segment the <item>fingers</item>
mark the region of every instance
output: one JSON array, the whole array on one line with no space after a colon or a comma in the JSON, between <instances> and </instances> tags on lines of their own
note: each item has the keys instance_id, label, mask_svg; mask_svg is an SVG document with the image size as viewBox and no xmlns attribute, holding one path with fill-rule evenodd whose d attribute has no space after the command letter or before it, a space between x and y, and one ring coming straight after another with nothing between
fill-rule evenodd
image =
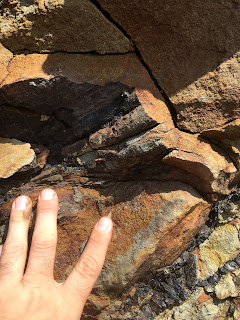
<instances>
[{"instance_id":1,"label":"fingers","mask_svg":"<svg viewBox=\"0 0 240 320\"><path fill-rule=\"evenodd\" d=\"M45 280L49 282L49 278L53 278L53 274L55 255L56 251L57 237L57 222L58 204L58 200L57 195L54 190L50 189L43 189L38 197L37 212L35 225L27 267L23 280L25 281L36 282Z\"/></svg>"},{"instance_id":2,"label":"fingers","mask_svg":"<svg viewBox=\"0 0 240 320\"><path fill-rule=\"evenodd\" d=\"M12 207L9 224L7 237L2 249L0 264L0 278L10 278L11 280L18 281L22 279L24 271L26 261L28 246L28 233L30 220L32 209L32 203L30 198L26 196L22 195L15 199Z\"/></svg>"},{"instance_id":3,"label":"fingers","mask_svg":"<svg viewBox=\"0 0 240 320\"><path fill-rule=\"evenodd\" d=\"M108 217L102 217L97 224L94 229L90 237L82 255L80 259L64 284L63 282L62 288L65 296L68 295L69 299L75 299L77 306L81 308L85 302L93 287L101 271L105 258L108 246L111 239L112 231L112 220Z\"/></svg>"}]
</instances>

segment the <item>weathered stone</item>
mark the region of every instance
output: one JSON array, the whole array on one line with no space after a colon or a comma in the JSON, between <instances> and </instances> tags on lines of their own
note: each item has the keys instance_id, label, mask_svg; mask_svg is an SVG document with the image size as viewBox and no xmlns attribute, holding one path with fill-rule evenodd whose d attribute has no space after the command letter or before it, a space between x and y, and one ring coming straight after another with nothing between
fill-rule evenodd
<instances>
[{"instance_id":1,"label":"weathered stone","mask_svg":"<svg viewBox=\"0 0 240 320\"><path fill-rule=\"evenodd\" d=\"M122 201L111 209L113 216L113 222L117 218L116 223L118 226L118 233L117 242L121 237L122 245L114 248L118 253L114 260L114 269L106 262L105 271L101 274L100 279L106 287L114 287L116 291L121 290L132 278L141 277L147 274L147 270L171 264L180 254L179 249L188 246L191 241L191 235L195 234L205 219L209 207L192 189L185 185L177 183L165 183L148 182L135 184L133 189L128 187L128 183L118 185L124 192L128 199L133 199L130 201ZM116 196L119 197L120 193L115 185ZM103 207L103 212L109 212L110 208ZM147 205L148 200L152 206ZM129 234L133 235L129 238Z\"/></svg>"},{"instance_id":2,"label":"weathered stone","mask_svg":"<svg viewBox=\"0 0 240 320\"><path fill-rule=\"evenodd\" d=\"M229 297L237 297L240 293L240 288L238 288L235 284L233 280L233 277L229 274L227 274L222 277L218 283L215 288L216 297L221 300L225 299Z\"/></svg>"},{"instance_id":3,"label":"weathered stone","mask_svg":"<svg viewBox=\"0 0 240 320\"><path fill-rule=\"evenodd\" d=\"M237 255L240 249L240 241L238 236L238 232L237 225L239 228L240 224L239 221L236 221L236 225L228 224L221 226L217 227L206 241L199 245L199 250L195 252L199 260L198 264L199 264L200 275L202 279L205 279L212 275L229 260L234 259Z\"/></svg>"},{"instance_id":4,"label":"weathered stone","mask_svg":"<svg viewBox=\"0 0 240 320\"><path fill-rule=\"evenodd\" d=\"M143 95L138 94L140 100L145 95L150 99L146 91L149 91L162 101L156 100L152 95L151 100L155 99L162 108L166 108L159 93L144 67L140 63L135 54L130 53L123 56L109 55L105 56L71 55L57 53L52 55L40 54L18 55L12 59L8 69L9 73L2 84L0 92L6 104L1 106L2 122L0 129L0 134L5 137L22 139L31 143L41 144L50 149L58 150L68 144L74 143L78 139L99 129L108 122L113 123L116 116L123 115L141 103L135 98L135 94L131 95L133 88L145 88ZM134 71L130 73L124 72L127 66Z\"/></svg>"},{"instance_id":5,"label":"weathered stone","mask_svg":"<svg viewBox=\"0 0 240 320\"><path fill-rule=\"evenodd\" d=\"M113 238L109 248L104 268L96 285L98 292L111 292L115 294L123 289L132 279L144 275L148 267L169 265L185 250L206 220L209 206L191 187L180 183L142 182L137 183L127 182L116 183L106 188L71 187L67 182L74 183L74 179L78 180L75 173L67 172L63 180L55 181L53 172L51 175L52 183L55 183L60 202L58 221L58 243L55 275L58 280L65 278L78 259L92 229L100 215L107 215L111 210L114 226ZM24 184L24 193L31 197L35 206L38 194L44 185L44 179L39 186L35 181ZM5 205L1 210L7 210L10 206ZM19 191L14 190L13 198Z\"/></svg>"},{"instance_id":6,"label":"weathered stone","mask_svg":"<svg viewBox=\"0 0 240 320\"><path fill-rule=\"evenodd\" d=\"M161 97L159 91L154 84L145 68L143 67L135 53L129 53L122 55L103 55L101 56L85 54L77 54L71 55L64 53L54 53L50 54L30 54L24 55L22 54L14 56L8 68L9 72L4 82L5 85L20 81L41 78L48 80L53 77L60 76L67 78L69 81L80 84L87 83L103 86L108 83L113 82L120 82L125 84L130 87L134 87L144 89L150 91L157 98ZM132 71L126 73L126 69Z\"/></svg>"},{"instance_id":7,"label":"weathered stone","mask_svg":"<svg viewBox=\"0 0 240 320\"><path fill-rule=\"evenodd\" d=\"M89 139L88 138L84 138L78 141L73 144L65 146L62 150L61 153L63 156L75 156L79 155L79 156L88 152L90 152L93 150L89 143Z\"/></svg>"},{"instance_id":8,"label":"weathered stone","mask_svg":"<svg viewBox=\"0 0 240 320\"><path fill-rule=\"evenodd\" d=\"M0 42L0 86L8 74L8 67L12 58L13 58L13 54L5 48L4 48L2 44Z\"/></svg>"},{"instance_id":9,"label":"weathered stone","mask_svg":"<svg viewBox=\"0 0 240 320\"><path fill-rule=\"evenodd\" d=\"M193 135L179 131L179 137L176 142L176 146L173 151L172 151L164 157L162 161L166 164L180 168L192 174L193 177L196 176L206 183L210 184L212 192L229 193L229 183L234 177L237 170L227 155L222 152L223 151L197 135ZM226 180L227 175L229 178Z\"/></svg>"},{"instance_id":10,"label":"weathered stone","mask_svg":"<svg viewBox=\"0 0 240 320\"><path fill-rule=\"evenodd\" d=\"M210 129L202 132L201 134L211 139L214 139L220 146L226 150L233 160L238 169L240 169L240 120L238 119L236 120L231 122L221 127L217 128Z\"/></svg>"},{"instance_id":11,"label":"weathered stone","mask_svg":"<svg viewBox=\"0 0 240 320\"><path fill-rule=\"evenodd\" d=\"M77 162L92 173L102 176L109 174L114 174L115 178L124 179L135 176L137 178L142 175L142 179L146 179L146 175L151 174L149 167L151 164L152 172L157 180L179 180L188 183L201 192L206 193L216 192L225 194L229 192L229 184L235 176L237 170L227 155L219 148L209 143L204 138L179 131L178 129L174 128L173 123L167 119L152 129L129 138L118 145L97 150L79 157ZM159 169L154 171L154 166ZM148 168L146 172L144 168Z\"/></svg>"},{"instance_id":12,"label":"weathered stone","mask_svg":"<svg viewBox=\"0 0 240 320\"><path fill-rule=\"evenodd\" d=\"M36 1L27 0L25 4L20 1L2 1L0 8L2 12L0 19L0 23L1 35L0 39L6 47L13 51L22 50L27 50L40 52L53 51L78 52L90 52L94 51L100 53L118 53L131 51L133 48L130 42L120 30L113 24L107 20L91 1L85 0L80 2L75 0L69 1L60 0L56 1L44 1L40 0Z\"/></svg>"},{"instance_id":13,"label":"weathered stone","mask_svg":"<svg viewBox=\"0 0 240 320\"><path fill-rule=\"evenodd\" d=\"M31 145L27 143L14 139L10 139L0 138L0 178L7 178L11 176L20 170L24 171L28 170L28 166L33 162L35 158L35 154L33 149L31 149Z\"/></svg>"},{"instance_id":14,"label":"weathered stone","mask_svg":"<svg viewBox=\"0 0 240 320\"><path fill-rule=\"evenodd\" d=\"M171 97L171 100L178 114L178 126L182 129L193 132L197 132L223 125L231 120L239 118L240 114L240 105L239 101L240 89L240 52L228 60L220 65L214 70L201 77L189 85L178 93Z\"/></svg>"},{"instance_id":15,"label":"weathered stone","mask_svg":"<svg viewBox=\"0 0 240 320\"><path fill-rule=\"evenodd\" d=\"M168 122L174 129L174 125L170 113L164 102L153 97L153 95L146 91L137 90L137 95L141 105L136 108L132 111L118 120L110 127L106 127L102 129L91 135L90 134L89 141L91 146L95 149L103 147L112 145L120 142L130 137L140 133L163 122Z\"/></svg>"},{"instance_id":16,"label":"weathered stone","mask_svg":"<svg viewBox=\"0 0 240 320\"><path fill-rule=\"evenodd\" d=\"M48 117L46 120L43 120L42 115L32 112L27 109L23 108L14 108L6 104L0 106L1 119L0 132L0 136L11 138L16 138L22 141L26 141L31 144L40 145L44 145L49 149L54 152L61 149L65 144L69 144L75 141L75 137L71 133L71 131L68 127L68 131L64 124L53 116Z\"/></svg>"},{"instance_id":17,"label":"weathered stone","mask_svg":"<svg viewBox=\"0 0 240 320\"><path fill-rule=\"evenodd\" d=\"M147 3L134 0L130 3L126 3L120 0L113 1L109 0L98 0L102 7L110 13L111 17L115 19L130 36L136 45L155 78L168 95L178 113L178 123L181 128L196 132L223 124L238 117L240 113L239 104L240 83L239 78L239 35L240 31L239 6L239 1L223 0L214 3L208 0L199 2L186 0L169 4L168 0L159 1L155 0L151 1L151 6Z\"/></svg>"},{"instance_id":18,"label":"weathered stone","mask_svg":"<svg viewBox=\"0 0 240 320\"><path fill-rule=\"evenodd\" d=\"M143 313L139 313L139 319L143 319L164 320L203 320L209 319L214 320L219 319L220 320L226 319L230 305L229 301L215 302L211 296L205 294L202 288L198 288L186 301L179 306L167 309L163 312L158 313L158 315L153 316L145 318ZM99 318L99 319L103 320L118 319L118 320L129 319L134 320L138 314L138 307L132 308L131 312L115 312L111 306L104 310ZM127 318L125 318L125 314L129 314Z\"/></svg>"}]
</instances>

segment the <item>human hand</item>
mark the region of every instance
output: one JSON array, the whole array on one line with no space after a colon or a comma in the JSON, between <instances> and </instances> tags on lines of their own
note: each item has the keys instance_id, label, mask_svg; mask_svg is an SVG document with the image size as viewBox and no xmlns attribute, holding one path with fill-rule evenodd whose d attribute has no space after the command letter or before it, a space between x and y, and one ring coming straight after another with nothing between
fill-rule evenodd
<instances>
[{"instance_id":1,"label":"human hand","mask_svg":"<svg viewBox=\"0 0 240 320\"><path fill-rule=\"evenodd\" d=\"M38 200L36 221L27 265L25 270L28 246L28 232L32 208L32 203L30 198L23 195L16 198L12 206L7 237L2 249L0 260L0 315L1 320L65 320L79 320L81 316L84 305L101 271L112 233L112 222L110 218L106 217L102 217L94 228L83 253L75 267L65 282L61 283L57 283L53 277L54 262L55 258L57 239L57 224L58 202L57 194L51 189L44 189L40 194Z\"/></svg>"}]
</instances>

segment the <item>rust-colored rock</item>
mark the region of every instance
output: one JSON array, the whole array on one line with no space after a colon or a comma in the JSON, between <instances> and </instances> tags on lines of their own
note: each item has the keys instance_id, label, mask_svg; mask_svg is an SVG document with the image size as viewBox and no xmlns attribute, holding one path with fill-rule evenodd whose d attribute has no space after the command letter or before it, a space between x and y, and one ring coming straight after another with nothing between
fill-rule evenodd
<instances>
[{"instance_id":1,"label":"rust-colored rock","mask_svg":"<svg viewBox=\"0 0 240 320\"><path fill-rule=\"evenodd\" d=\"M3 119L3 124L0 128L0 134L5 137L16 138L32 143L45 145L49 149L55 149L59 152L62 147L75 142L101 128L107 123L120 116L129 112L141 103L136 95L134 88L141 92L143 88L148 101L151 94L160 99L155 102L166 109L159 92L147 72L134 53L119 56L113 55L100 56L90 55L69 55L61 53L51 54L40 54L18 55L12 59L8 69L9 73L2 84L0 90L3 101L1 112ZM131 73L124 72L127 66L132 69ZM151 93L148 98L147 91ZM155 99L152 95L151 100Z\"/></svg>"},{"instance_id":2,"label":"rust-colored rock","mask_svg":"<svg viewBox=\"0 0 240 320\"><path fill-rule=\"evenodd\" d=\"M9 73L3 84L7 85L11 83L21 81L38 78L42 78L48 80L55 76L62 76L75 83L82 84L86 82L102 86L109 82L120 82L125 84L130 87L134 87L147 90L154 94L157 97L162 97L154 84L145 68L141 64L135 53L128 53L124 55L103 55L101 56L85 54L78 54L70 55L66 53L54 53L52 54L29 54L25 55L21 54L14 57L9 65ZM126 68L132 71L130 72L126 72Z\"/></svg>"},{"instance_id":3,"label":"rust-colored rock","mask_svg":"<svg viewBox=\"0 0 240 320\"><path fill-rule=\"evenodd\" d=\"M164 157L162 161L168 165L175 166L184 170L201 179L203 184L205 183L210 185L213 192L222 193L229 193L229 183L234 177L237 171L237 170L231 160L221 149L216 147L212 144L197 135L193 135L179 131L179 138L177 142L175 150L171 151L168 155Z\"/></svg>"},{"instance_id":4,"label":"rust-colored rock","mask_svg":"<svg viewBox=\"0 0 240 320\"><path fill-rule=\"evenodd\" d=\"M70 145L65 146L60 153L64 156L75 156L84 154L92 151L92 148L89 143L89 139L85 138L82 139Z\"/></svg>"},{"instance_id":5,"label":"rust-colored rock","mask_svg":"<svg viewBox=\"0 0 240 320\"><path fill-rule=\"evenodd\" d=\"M171 264L188 246L207 218L209 204L202 199L198 193L188 186L177 182L140 182L136 184L131 182L114 183L106 188L89 188L81 186L70 186L68 182L73 181L74 171L67 179L57 181L56 190L58 194L60 203L58 218L58 244L55 269L55 275L58 280L65 278L69 273L79 257L93 227L101 215L107 215L111 211L114 224L113 238L108 251L104 269L96 285L98 292L112 292L113 295L122 290L134 277L144 275L145 269L149 263L153 266L163 266ZM35 181L24 184L24 193L31 197L35 206L38 193L44 185L38 186ZM54 184L54 173L50 176ZM12 196L17 196L17 191L15 190ZM4 210L8 209L5 204Z\"/></svg>"}]
</instances>

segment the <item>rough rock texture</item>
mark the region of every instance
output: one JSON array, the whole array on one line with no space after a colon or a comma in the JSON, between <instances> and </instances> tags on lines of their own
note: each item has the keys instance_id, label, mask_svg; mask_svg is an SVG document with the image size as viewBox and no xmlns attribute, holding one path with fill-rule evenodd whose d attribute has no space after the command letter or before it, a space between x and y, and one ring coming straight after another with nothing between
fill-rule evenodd
<instances>
[{"instance_id":1,"label":"rough rock texture","mask_svg":"<svg viewBox=\"0 0 240 320\"><path fill-rule=\"evenodd\" d=\"M142 106L147 97L151 101L153 109L155 100L151 95L140 93L137 90L136 94L142 105L137 108L126 116L124 116L117 120L112 127L106 127L89 136L89 141L91 148L98 149L83 155L82 149L80 149L78 154L82 154L77 158L77 162L85 168L91 175L100 176L109 176L113 175L120 180L135 179L143 178L150 174L149 165L153 165L152 171L155 175L155 180L179 180L187 183L204 193L229 193L228 185L236 175L236 168L228 156L217 147L197 135L192 135L181 131L175 128L173 123L170 119L170 114L167 109L162 108L161 115L159 112L159 124L155 125L153 129L145 130L145 124L143 120L142 134L138 132L141 127L137 125L136 119L142 119ZM131 122L134 113L135 118L134 125ZM118 128L122 128L121 135L118 134ZM122 142L123 137L129 138ZM104 148L105 146L114 144L115 145ZM155 108L160 107L156 103ZM126 127L122 124L126 122ZM75 144L73 149L75 152ZM162 159L162 163L158 160ZM68 151L72 154L71 150Z\"/></svg>"},{"instance_id":2,"label":"rough rock texture","mask_svg":"<svg viewBox=\"0 0 240 320\"><path fill-rule=\"evenodd\" d=\"M135 0L130 3L122 1L99 0L100 4L121 26L128 34L134 42L158 83L165 91L175 107L178 114L178 123L181 128L196 132L223 124L227 121L232 120L239 116L239 94L240 90L239 79L239 38L240 26L239 16L240 1L225 0L214 2L206 0L200 2L196 0L192 1L186 0L180 2L176 0L170 3L166 0L161 1L155 0L150 3Z\"/></svg>"},{"instance_id":3,"label":"rough rock texture","mask_svg":"<svg viewBox=\"0 0 240 320\"><path fill-rule=\"evenodd\" d=\"M80 1L74 0L45 1L41 0L36 1L28 0L24 2L20 1L11 1L3 0L0 4L1 13L0 20L0 26L1 32L0 41L8 48L13 51L23 50L27 50L39 52L46 51L85 52L94 51L100 53L112 53L127 52L132 50L132 46L129 41L121 31L114 25L107 20L91 1L85 0Z\"/></svg>"},{"instance_id":4,"label":"rough rock texture","mask_svg":"<svg viewBox=\"0 0 240 320\"><path fill-rule=\"evenodd\" d=\"M178 124L179 128L193 132L197 132L222 125L232 120L239 118L240 114L240 52L238 52L230 59L222 63L215 69L195 81L182 90L170 98L178 115Z\"/></svg>"},{"instance_id":5,"label":"rough rock texture","mask_svg":"<svg viewBox=\"0 0 240 320\"><path fill-rule=\"evenodd\" d=\"M83 136L90 133L111 121L120 114L126 113L139 104L133 92L133 87L145 88L161 99L161 95L156 89L148 74L136 57L135 53L130 53L124 56L119 56L117 60L112 56L103 56L99 57L83 55L69 55L57 53L50 56L43 54L20 55L13 58L8 67L8 74L1 86L0 91L3 100L0 106L2 118L2 124L0 128L0 134L5 137L16 138L36 144L42 144L51 149L59 150L64 145L72 143ZM134 71L129 74L124 71L127 66L131 67ZM166 108L165 104L159 100L159 104ZM136 99L134 103L130 100Z\"/></svg>"},{"instance_id":6,"label":"rough rock texture","mask_svg":"<svg viewBox=\"0 0 240 320\"><path fill-rule=\"evenodd\" d=\"M240 300L239 287L240 250L239 233L240 228L239 153L240 144L239 109L239 0L216 1L161 1L141 2L134 0L130 2L102 0L66 1L0 0L0 36L4 44L14 52L0 46L0 136L5 139L19 139L32 148L35 157L31 164L18 169L13 175L0 180L0 242L4 242L7 231L7 223L13 199L23 192L33 199L34 211L39 191L44 187L55 187L60 199L58 219L58 244L55 269L56 280L65 279L82 253L91 230L100 216L112 213L114 228L113 237L102 273L87 303L82 319L187 320L239 320ZM6 167L2 160L6 157L5 148L0 157L0 168ZM15 170L12 164L7 171Z\"/></svg>"},{"instance_id":7,"label":"rough rock texture","mask_svg":"<svg viewBox=\"0 0 240 320\"><path fill-rule=\"evenodd\" d=\"M212 275L227 261L232 259L238 255L240 248L240 241L238 235L240 224L239 218L234 224L226 224L217 228L204 243L200 245L199 250L199 265L201 278L205 279L206 278Z\"/></svg>"},{"instance_id":8,"label":"rough rock texture","mask_svg":"<svg viewBox=\"0 0 240 320\"><path fill-rule=\"evenodd\" d=\"M235 320L239 319L240 276L240 254L238 253L233 260L228 261L211 276L202 280L200 276L198 261L196 258L195 252L204 245L209 244L210 239L217 236L219 225L213 226L218 220L213 223L210 218L207 223L209 226L205 225L196 237L190 247L170 266L153 271L146 277L123 293L122 297L117 299L104 310L98 319L104 320L119 319L170 320L189 320L196 319L201 320L210 319L214 320L219 319L228 319ZM232 220L225 224L225 226L232 226L236 222L232 216ZM226 228L229 239L231 238L232 230ZM230 241L224 245L231 250L231 245ZM233 196L237 194L233 192L231 200L234 201ZM230 196L224 199L230 202Z\"/></svg>"},{"instance_id":9,"label":"rough rock texture","mask_svg":"<svg viewBox=\"0 0 240 320\"><path fill-rule=\"evenodd\" d=\"M0 84L2 83L5 78L8 74L8 67L9 63L13 56L14 55L1 44L0 45Z\"/></svg>"},{"instance_id":10,"label":"rough rock texture","mask_svg":"<svg viewBox=\"0 0 240 320\"><path fill-rule=\"evenodd\" d=\"M201 134L206 137L207 137L212 140L214 139L219 145L226 150L233 160L237 168L240 169L240 120L238 119L236 120L231 122L221 127L217 128L210 129L202 132Z\"/></svg>"},{"instance_id":11,"label":"rough rock texture","mask_svg":"<svg viewBox=\"0 0 240 320\"><path fill-rule=\"evenodd\" d=\"M4 84L10 84L15 82L37 78L43 78L47 80L55 76L61 76L66 78L70 81L75 83L82 84L86 82L92 84L100 85L102 86L110 82L120 82L125 84L130 87L137 87L142 89L146 89L153 93L156 97L160 98L162 96L155 86L148 73L139 60L135 53L127 53L123 55L97 55L81 54L53 53L51 54L21 54L14 56L9 65L7 78L5 79ZM9 51L5 51L9 57L12 53ZM127 72L126 70L131 70L131 72Z\"/></svg>"},{"instance_id":12,"label":"rough rock texture","mask_svg":"<svg viewBox=\"0 0 240 320\"><path fill-rule=\"evenodd\" d=\"M235 285L233 278L230 274L226 274L228 275L223 276L218 283L215 288L216 297L221 300L225 299L229 297L235 297L239 296L240 292L240 288Z\"/></svg>"},{"instance_id":13,"label":"rough rock texture","mask_svg":"<svg viewBox=\"0 0 240 320\"><path fill-rule=\"evenodd\" d=\"M11 176L16 172L20 170L28 170L28 166L34 161L35 157L35 153L33 149L31 149L31 145L29 143L25 143L15 139L0 138L0 178L7 178Z\"/></svg>"}]
</instances>

